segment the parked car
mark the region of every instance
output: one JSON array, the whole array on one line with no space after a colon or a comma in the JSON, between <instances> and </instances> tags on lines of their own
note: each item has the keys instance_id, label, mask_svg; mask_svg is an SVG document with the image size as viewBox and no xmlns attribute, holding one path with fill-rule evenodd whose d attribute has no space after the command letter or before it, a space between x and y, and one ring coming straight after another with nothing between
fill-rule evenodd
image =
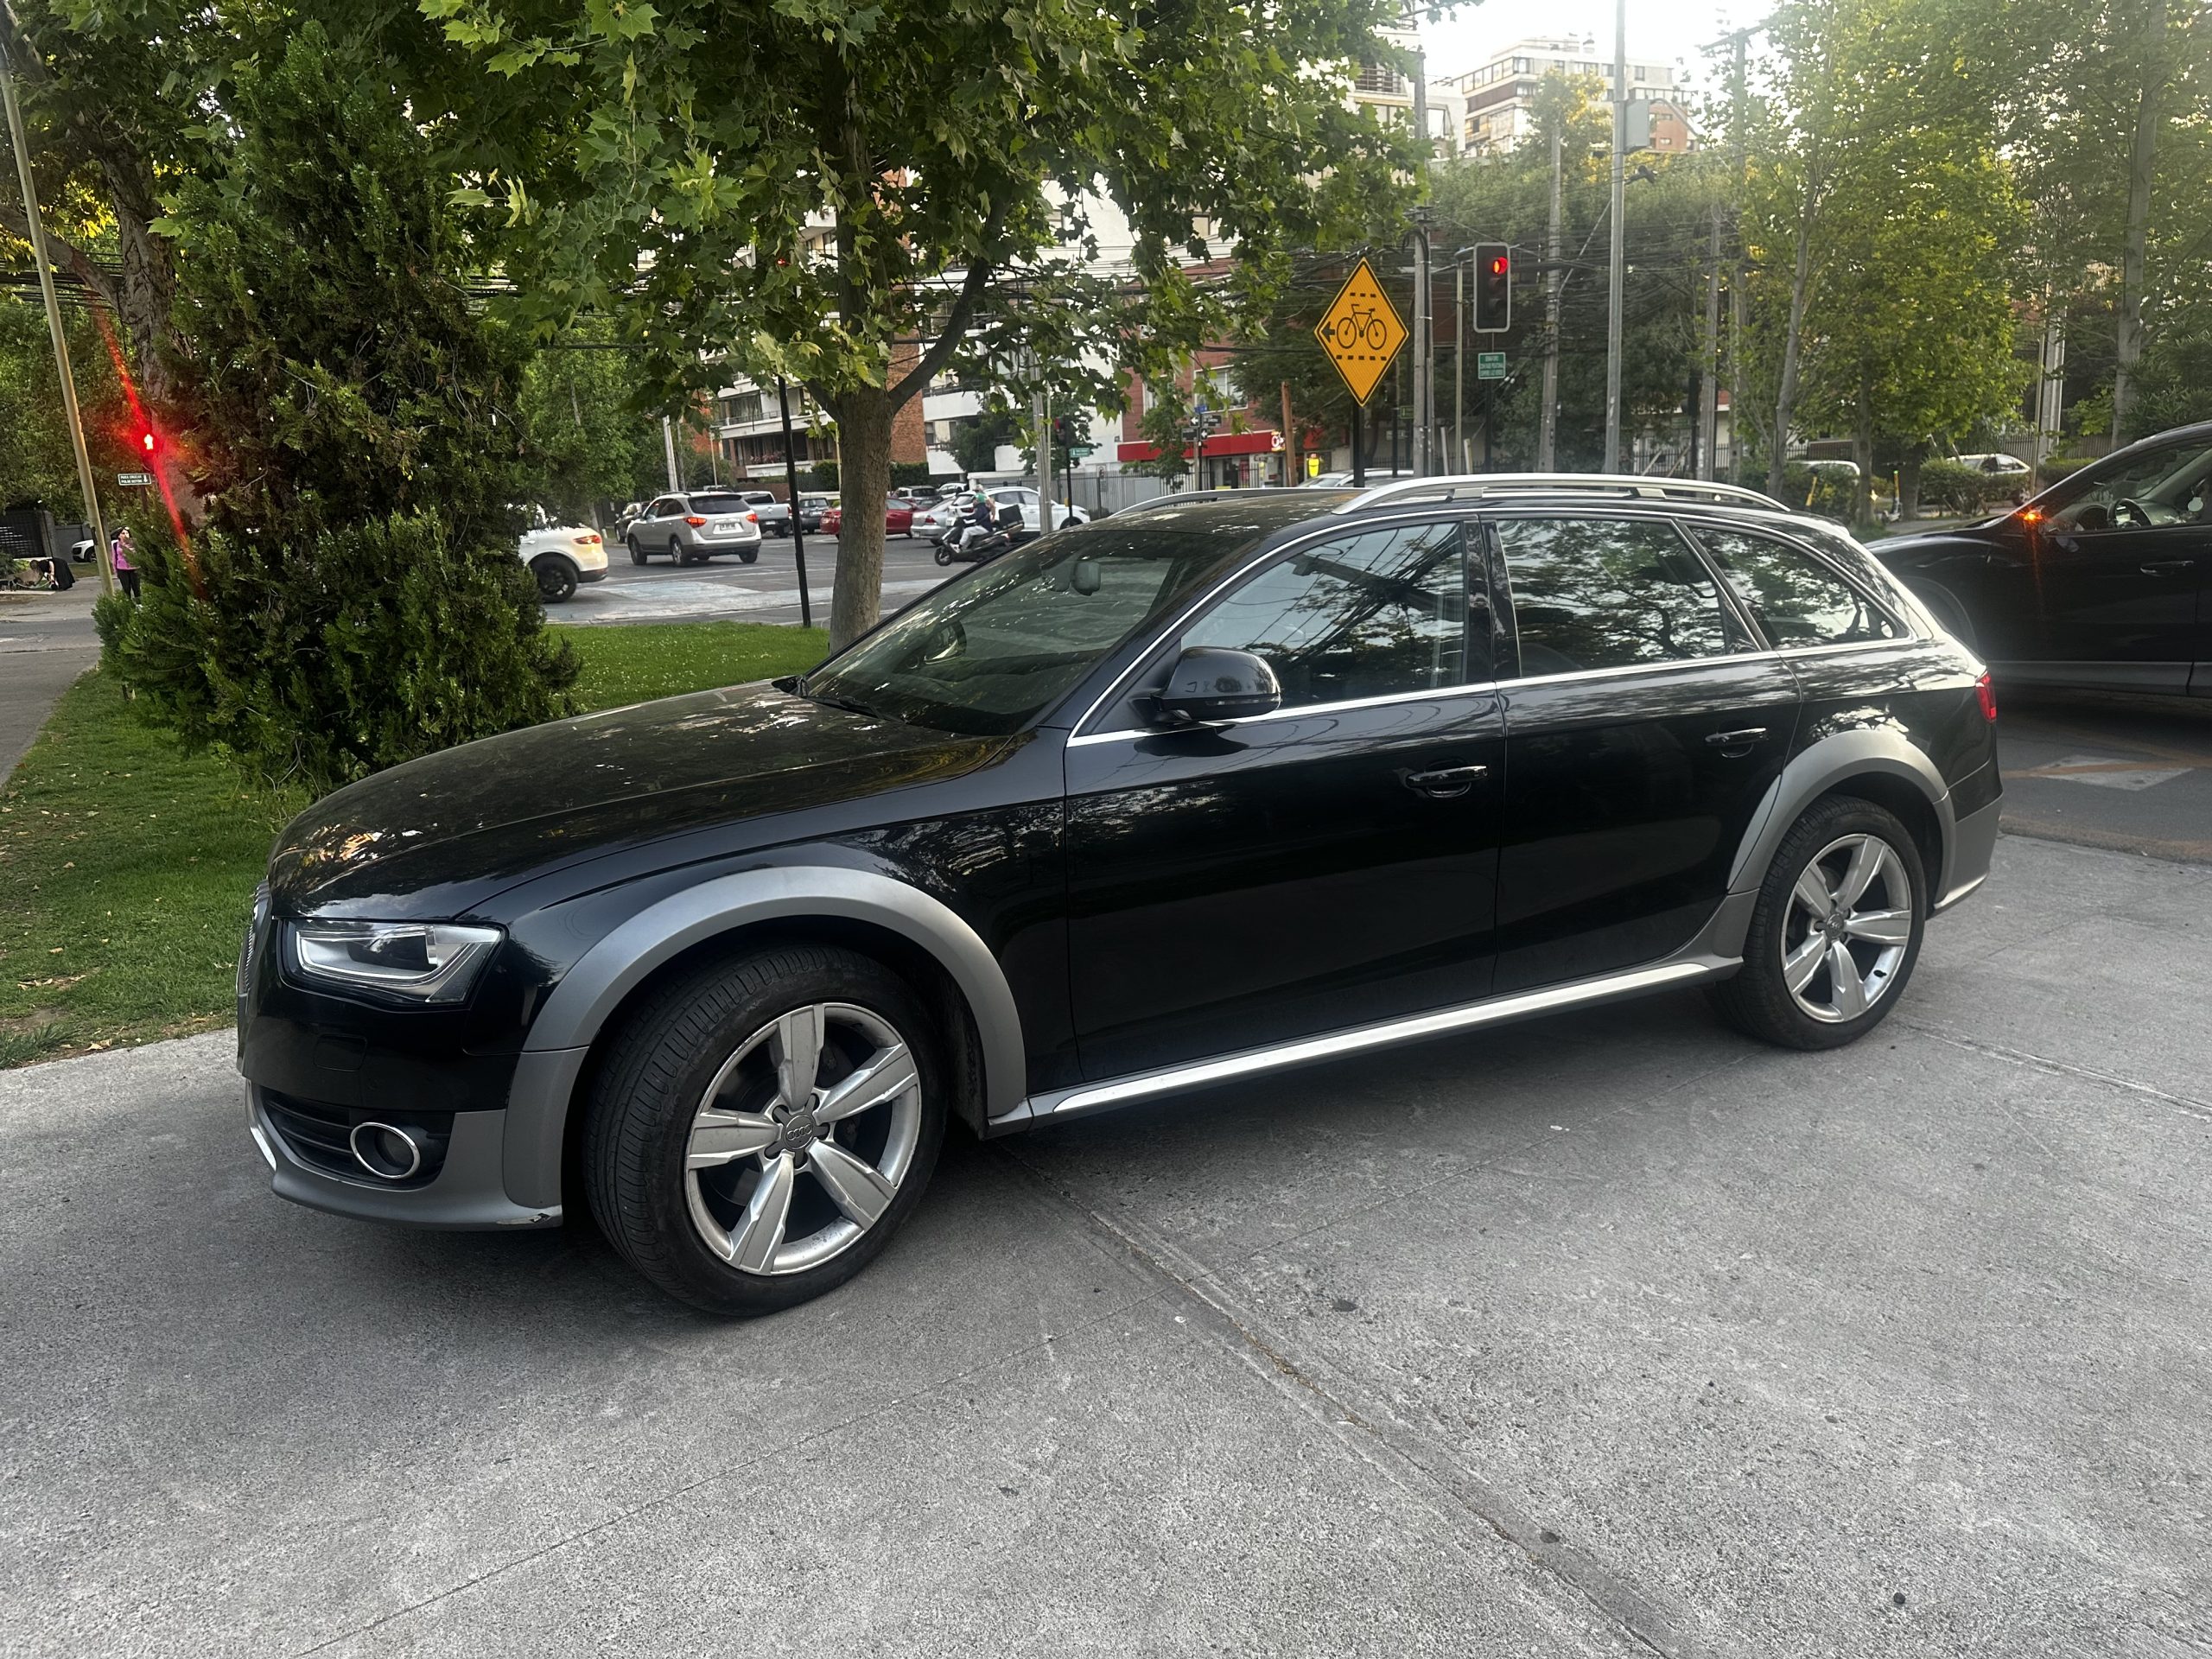
<instances>
[{"instance_id":1,"label":"parked car","mask_svg":"<svg viewBox=\"0 0 2212 1659\"><path fill-rule=\"evenodd\" d=\"M1961 454L1955 457L1955 462L2006 483L2025 483L2032 475L2032 470L2026 460L2005 453L1979 453Z\"/></svg>"},{"instance_id":2,"label":"parked car","mask_svg":"<svg viewBox=\"0 0 2212 1659\"><path fill-rule=\"evenodd\" d=\"M914 512L908 504L894 497L887 500L886 511L886 536L910 536ZM819 528L823 534L835 537L842 534L842 505L831 506L823 515Z\"/></svg>"},{"instance_id":3,"label":"parked car","mask_svg":"<svg viewBox=\"0 0 2212 1659\"><path fill-rule=\"evenodd\" d=\"M681 566L705 562L721 554L734 554L742 563L756 563L762 541L763 525L748 494L711 489L658 497L631 525L624 537L633 564L644 565L653 556L665 553Z\"/></svg>"},{"instance_id":4,"label":"parked car","mask_svg":"<svg viewBox=\"0 0 2212 1659\"><path fill-rule=\"evenodd\" d=\"M2170 430L2126 447L2037 494L2018 509L1978 524L1885 539L1875 544L1876 556L1922 598L1955 634L1988 659L2001 683L2212 696L2212 422Z\"/></svg>"},{"instance_id":5,"label":"parked car","mask_svg":"<svg viewBox=\"0 0 2212 1659\"><path fill-rule=\"evenodd\" d=\"M1643 495L1562 477L1543 489L1461 477L1353 492L1260 492L1071 530L957 575L809 673L524 728L391 768L326 797L278 839L238 966L239 1051L255 1138L281 1196L345 1215L442 1227L525 1228L592 1216L636 1269L676 1298L725 1314L787 1307L857 1273L915 1210L950 1119L990 1137L1310 1062L1670 988L1705 986L1728 1022L1785 1048L1826 1050L1864 1036L1902 1001L1929 918L1970 894L1988 872L2000 803L1992 700L1982 665L1845 534L1719 484Z\"/></svg>"},{"instance_id":6,"label":"parked car","mask_svg":"<svg viewBox=\"0 0 2212 1659\"><path fill-rule=\"evenodd\" d=\"M756 512L760 528L765 534L788 537L791 533L791 512L789 504L766 490L750 490L739 493L749 507Z\"/></svg>"},{"instance_id":7,"label":"parked car","mask_svg":"<svg viewBox=\"0 0 2212 1659\"><path fill-rule=\"evenodd\" d=\"M549 604L565 602L574 595L581 583L601 582L607 575L608 560L601 536L587 525L555 525L541 522L524 531L518 541L518 556L535 575L541 601Z\"/></svg>"},{"instance_id":8,"label":"parked car","mask_svg":"<svg viewBox=\"0 0 2212 1659\"><path fill-rule=\"evenodd\" d=\"M823 494L808 494L799 497L798 521L802 530L810 532L820 531L823 514L838 503L839 498Z\"/></svg>"}]
</instances>

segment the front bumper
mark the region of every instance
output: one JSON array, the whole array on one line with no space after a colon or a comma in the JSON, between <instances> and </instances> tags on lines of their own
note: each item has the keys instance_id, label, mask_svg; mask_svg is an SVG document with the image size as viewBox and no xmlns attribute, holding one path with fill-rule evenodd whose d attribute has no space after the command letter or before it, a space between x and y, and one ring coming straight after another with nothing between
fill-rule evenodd
<instances>
[{"instance_id":1,"label":"front bumper","mask_svg":"<svg viewBox=\"0 0 2212 1659\"><path fill-rule=\"evenodd\" d=\"M561 1224L561 1206L537 1207L518 1205L508 1197L504 1185L505 1110L454 1111L442 1162L430 1179L422 1185L398 1186L381 1185L367 1175L351 1179L316 1166L302 1155L272 1116L262 1085L247 1083L249 1131L272 1173L271 1188L277 1195L315 1210L364 1219L455 1230L532 1229Z\"/></svg>"}]
</instances>

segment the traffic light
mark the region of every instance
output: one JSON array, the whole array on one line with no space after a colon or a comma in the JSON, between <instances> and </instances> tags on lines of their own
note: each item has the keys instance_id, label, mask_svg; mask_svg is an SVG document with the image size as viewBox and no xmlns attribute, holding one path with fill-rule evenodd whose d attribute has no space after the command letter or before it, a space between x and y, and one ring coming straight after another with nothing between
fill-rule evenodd
<instances>
[{"instance_id":1,"label":"traffic light","mask_svg":"<svg viewBox=\"0 0 2212 1659\"><path fill-rule=\"evenodd\" d=\"M1055 447L1061 449L1070 449L1083 442L1085 435L1077 417L1065 414L1052 417L1052 435Z\"/></svg>"},{"instance_id":2,"label":"traffic light","mask_svg":"<svg viewBox=\"0 0 2212 1659\"><path fill-rule=\"evenodd\" d=\"M150 427L147 427L140 433L140 442L143 453L149 458L156 453L158 443L156 433Z\"/></svg>"},{"instance_id":3,"label":"traffic light","mask_svg":"<svg viewBox=\"0 0 2212 1659\"><path fill-rule=\"evenodd\" d=\"M1487 243L1475 245L1475 288L1472 327L1477 333L1504 332L1510 327L1511 251L1507 244Z\"/></svg>"}]
</instances>

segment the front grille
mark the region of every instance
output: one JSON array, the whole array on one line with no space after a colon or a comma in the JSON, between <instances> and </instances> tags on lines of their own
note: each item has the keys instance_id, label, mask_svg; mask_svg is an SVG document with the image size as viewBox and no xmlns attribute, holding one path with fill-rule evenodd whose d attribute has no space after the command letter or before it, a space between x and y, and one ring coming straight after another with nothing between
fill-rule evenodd
<instances>
[{"instance_id":1,"label":"front grille","mask_svg":"<svg viewBox=\"0 0 2212 1659\"><path fill-rule=\"evenodd\" d=\"M265 1088L259 1092L265 1116L287 1147L301 1162L324 1173L358 1182L398 1189L424 1186L436 1177L446 1156L454 1115L450 1112L371 1110L309 1101ZM354 1156L350 1137L355 1126L372 1121L412 1131L423 1141L422 1166L406 1179L385 1180L372 1176Z\"/></svg>"}]
</instances>

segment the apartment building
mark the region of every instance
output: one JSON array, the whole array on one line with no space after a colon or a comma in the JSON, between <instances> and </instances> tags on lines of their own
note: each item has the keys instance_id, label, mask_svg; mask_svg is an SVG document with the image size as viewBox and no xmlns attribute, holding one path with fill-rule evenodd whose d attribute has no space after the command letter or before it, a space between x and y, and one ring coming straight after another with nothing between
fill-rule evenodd
<instances>
[{"instance_id":1,"label":"apartment building","mask_svg":"<svg viewBox=\"0 0 2212 1659\"><path fill-rule=\"evenodd\" d=\"M1571 77L1596 76L1610 83L1614 64L1592 38L1530 37L1510 43L1483 65L1443 82L1459 100L1459 149L1466 154L1510 149L1534 130L1534 103L1540 81L1554 72ZM1627 66L1630 98L1655 101L1651 149L1669 154L1688 147L1689 130L1673 99L1675 73L1669 65L1631 59Z\"/></svg>"}]
</instances>

